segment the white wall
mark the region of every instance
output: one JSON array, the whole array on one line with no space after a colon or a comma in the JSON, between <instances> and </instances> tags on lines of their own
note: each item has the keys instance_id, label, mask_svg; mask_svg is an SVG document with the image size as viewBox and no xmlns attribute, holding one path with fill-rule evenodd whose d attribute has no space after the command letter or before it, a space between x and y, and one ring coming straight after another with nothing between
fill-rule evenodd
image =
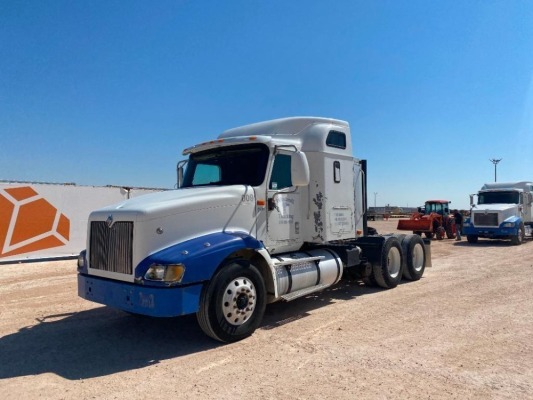
<instances>
[{"instance_id":1,"label":"white wall","mask_svg":"<svg viewBox=\"0 0 533 400\"><path fill-rule=\"evenodd\" d=\"M134 197L162 190L163 189L132 188L79 186L67 184L22 183L0 182L0 263L21 261L26 260L73 256L77 254L86 247L87 227L87 221L90 212L101 207L119 202L130 197Z\"/></svg>"}]
</instances>

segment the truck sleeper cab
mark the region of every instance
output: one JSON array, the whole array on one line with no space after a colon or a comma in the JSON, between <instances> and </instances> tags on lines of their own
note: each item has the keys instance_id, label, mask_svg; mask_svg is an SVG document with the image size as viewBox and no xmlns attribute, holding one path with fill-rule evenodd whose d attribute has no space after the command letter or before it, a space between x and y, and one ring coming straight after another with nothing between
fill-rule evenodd
<instances>
[{"instance_id":1,"label":"truck sleeper cab","mask_svg":"<svg viewBox=\"0 0 533 400\"><path fill-rule=\"evenodd\" d=\"M258 123L228 130L216 139L184 150L189 160L178 164L178 189L138 197L92 212L89 218L87 250L81 253L78 262L78 293L82 298L130 312L166 318L196 312L199 324L207 335L222 342L232 342L248 336L260 325L266 304L281 300L288 301L332 286L342 278L362 279L368 284L389 288L395 287L403 277L409 280L420 280L430 256L429 247L416 235L386 236L366 235L366 162L353 159L349 126L345 121L312 117L294 117Z\"/></svg>"}]
</instances>

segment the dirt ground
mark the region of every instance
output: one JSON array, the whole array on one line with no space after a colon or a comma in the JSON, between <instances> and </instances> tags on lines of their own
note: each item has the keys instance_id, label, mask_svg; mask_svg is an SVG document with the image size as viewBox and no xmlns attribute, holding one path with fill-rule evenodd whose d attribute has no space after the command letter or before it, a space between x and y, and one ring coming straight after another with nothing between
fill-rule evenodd
<instances>
[{"instance_id":1,"label":"dirt ground","mask_svg":"<svg viewBox=\"0 0 533 400\"><path fill-rule=\"evenodd\" d=\"M77 298L75 260L26 264L0 265L0 398L7 399L261 399L533 399L533 242L514 247L503 241L481 241L476 245L448 240L431 243L433 265L420 281L402 284L391 290L382 290L351 283L342 283L321 293L289 302L269 305L262 325L251 337L235 344L222 345L206 337L197 325L195 316L167 319L137 317ZM396 221L378 221L370 223L381 233L395 232Z\"/></svg>"}]
</instances>

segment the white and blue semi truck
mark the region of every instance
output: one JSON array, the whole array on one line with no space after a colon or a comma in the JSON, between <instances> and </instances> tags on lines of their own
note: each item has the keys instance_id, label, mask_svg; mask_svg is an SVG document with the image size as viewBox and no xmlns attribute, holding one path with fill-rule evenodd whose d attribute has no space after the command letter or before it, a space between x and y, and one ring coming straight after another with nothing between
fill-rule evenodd
<instances>
[{"instance_id":1,"label":"white and blue semi truck","mask_svg":"<svg viewBox=\"0 0 533 400\"><path fill-rule=\"evenodd\" d=\"M471 210L469 218L465 219L462 233L467 236L468 243L477 243L479 238L500 239L510 239L514 245L521 245L526 237L531 237L533 232L532 204L533 200L533 182L526 181L518 182L496 183L485 183L477 194L477 206L474 201L474 195L470 195Z\"/></svg>"},{"instance_id":2,"label":"white and blue semi truck","mask_svg":"<svg viewBox=\"0 0 533 400\"><path fill-rule=\"evenodd\" d=\"M177 164L178 189L142 196L94 211L89 216L87 247L80 255L78 262L78 293L82 298L133 313L159 317L172 317L195 313L200 326L207 335L222 342L233 342L251 335L260 324L267 304L279 301L289 301L332 286L343 278L359 280L385 288L394 288L402 278L413 281L420 279L431 259L429 244L416 235L369 235L366 223L366 161L353 158L349 124L341 120L311 117L292 117L257 123L225 131L214 140L185 149L182 153L189 158Z\"/></svg>"}]
</instances>

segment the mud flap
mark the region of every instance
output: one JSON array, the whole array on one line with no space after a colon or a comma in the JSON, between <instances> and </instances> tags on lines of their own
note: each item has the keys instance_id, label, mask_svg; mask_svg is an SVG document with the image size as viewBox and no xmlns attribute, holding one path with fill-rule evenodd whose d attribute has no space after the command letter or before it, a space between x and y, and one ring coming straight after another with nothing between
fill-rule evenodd
<instances>
[{"instance_id":1,"label":"mud flap","mask_svg":"<svg viewBox=\"0 0 533 400\"><path fill-rule=\"evenodd\" d=\"M432 267L431 247L431 240L426 238L424 238L423 241L424 241L424 245L426 258L425 263L425 267Z\"/></svg>"}]
</instances>

